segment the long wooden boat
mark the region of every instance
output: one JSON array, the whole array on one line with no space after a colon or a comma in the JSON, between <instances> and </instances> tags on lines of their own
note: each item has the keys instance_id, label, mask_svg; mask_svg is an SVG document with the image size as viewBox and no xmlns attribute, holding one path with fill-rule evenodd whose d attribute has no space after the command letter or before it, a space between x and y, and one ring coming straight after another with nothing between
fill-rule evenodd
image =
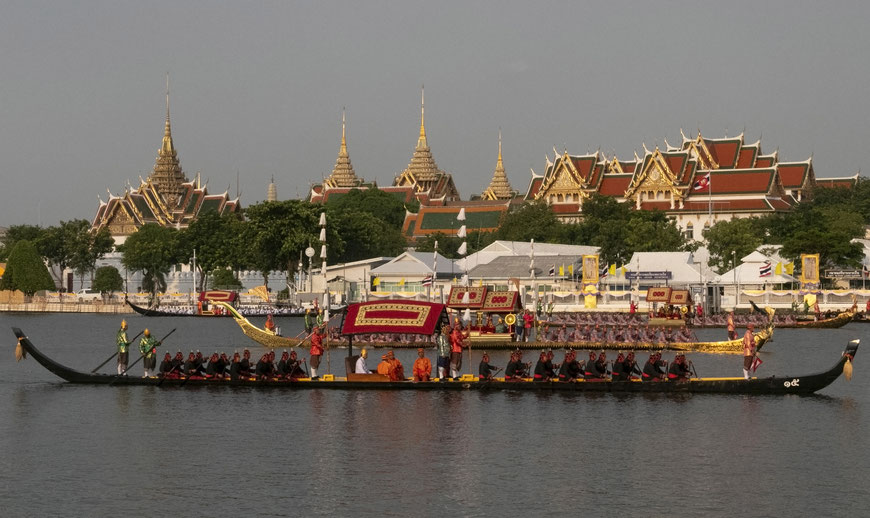
<instances>
[{"instance_id":1,"label":"long wooden boat","mask_svg":"<svg viewBox=\"0 0 870 518\"><path fill-rule=\"evenodd\" d=\"M144 316L153 317L161 316L180 317L228 317L231 315L224 313L216 314L212 312L207 312L199 313L195 311L191 313L176 313L168 311L164 311L157 309L147 308L139 306L131 302L128 299L124 301L137 313Z\"/></svg>"},{"instance_id":2,"label":"long wooden boat","mask_svg":"<svg viewBox=\"0 0 870 518\"><path fill-rule=\"evenodd\" d=\"M822 319L817 321L813 320L799 320L792 323L782 324L778 327L789 328L824 328L828 329L841 327L852 321L854 319L856 312L851 310L845 311L829 319Z\"/></svg>"},{"instance_id":3,"label":"long wooden boat","mask_svg":"<svg viewBox=\"0 0 870 518\"><path fill-rule=\"evenodd\" d=\"M486 335L475 336L472 344L473 348L498 349L534 349L557 348L620 350L626 349L641 350L668 350L694 352L734 353L743 353L742 338L734 340L697 342L613 342L595 341L561 342L546 341L518 342L511 341L509 335L494 333L489 341ZM266 329L256 326L226 303L217 302L230 313L245 335L261 345L272 348L289 348L304 345L304 339L278 336ZM405 348L434 347L432 343L419 341L406 343L395 342L370 343L358 341L356 342L367 347ZM774 326L770 325L754 334L758 351L773 337ZM340 342L336 345L347 344Z\"/></svg>"},{"instance_id":4,"label":"long wooden boat","mask_svg":"<svg viewBox=\"0 0 870 518\"><path fill-rule=\"evenodd\" d=\"M273 348L287 348L300 346L304 339L291 337L284 337L264 328L257 327L230 305L223 302L215 302L215 304L223 308L226 314L232 317L239 326L244 334L256 342L266 347Z\"/></svg>"},{"instance_id":5,"label":"long wooden boat","mask_svg":"<svg viewBox=\"0 0 870 518\"><path fill-rule=\"evenodd\" d=\"M373 377L371 381L362 381L361 375L317 380L303 379L285 380L265 380L247 379L229 380L144 378L109 374L95 374L78 371L56 362L39 351L19 328L12 328L22 349L48 370L69 383L82 384L130 386L137 385L167 387L252 387L298 389L371 389L394 390L502 390L548 392L555 391L589 392L688 393L757 394L811 394L829 386L844 372L844 368L848 364L851 373L851 364L859 345L859 339L848 343L842 355L834 365L826 371L809 375L743 379L737 377L717 378L699 378L678 382L605 381L535 382L530 380L518 381L505 381L502 377L489 381L479 381L467 375L457 381L438 382L382 381L379 375L367 375Z\"/></svg>"}]
</instances>

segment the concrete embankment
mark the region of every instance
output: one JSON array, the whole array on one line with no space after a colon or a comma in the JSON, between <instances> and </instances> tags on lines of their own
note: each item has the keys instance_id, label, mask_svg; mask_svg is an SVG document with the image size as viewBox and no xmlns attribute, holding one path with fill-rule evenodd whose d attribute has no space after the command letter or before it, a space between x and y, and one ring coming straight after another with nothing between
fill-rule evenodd
<instances>
[{"instance_id":1,"label":"concrete embankment","mask_svg":"<svg viewBox=\"0 0 870 518\"><path fill-rule=\"evenodd\" d=\"M112 314L127 314L133 312L131 308L125 304L81 303L76 302L72 303L44 302L37 301L26 303L0 303L0 312L48 313L62 312L63 313L89 313Z\"/></svg>"}]
</instances>

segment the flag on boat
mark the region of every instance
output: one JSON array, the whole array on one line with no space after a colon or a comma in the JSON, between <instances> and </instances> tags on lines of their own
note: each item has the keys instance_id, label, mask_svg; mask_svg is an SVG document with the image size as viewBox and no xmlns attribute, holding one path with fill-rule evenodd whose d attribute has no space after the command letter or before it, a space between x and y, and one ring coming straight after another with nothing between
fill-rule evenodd
<instances>
[{"instance_id":1,"label":"flag on boat","mask_svg":"<svg viewBox=\"0 0 870 518\"><path fill-rule=\"evenodd\" d=\"M756 372L757 368L761 366L763 362L758 356L755 356L752 362L751 368L752 372Z\"/></svg>"},{"instance_id":2,"label":"flag on boat","mask_svg":"<svg viewBox=\"0 0 870 518\"><path fill-rule=\"evenodd\" d=\"M767 259L759 268L759 277L767 277L771 276L772 272L772 267L771 262Z\"/></svg>"},{"instance_id":3,"label":"flag on boat","mask_svg":"<svg viewBox=\"0 0 870 518\"><path fill-rule=\"evenodd\" d=\"M431 286L433 283L433 276L430 274L423 278L422 285L425 287Z\"/></svg>"},{"instance_id":4,"label":"flag on boat","mask_svg":"<svg viewBox=\"0 0 870 518\"><path fill-rule=\"evenodd\" d=\"M709 187L710 179L710 172L705 175L694 182L693 187L693 191L701 191L706 189Z\"/></svg>"}]
</instances>

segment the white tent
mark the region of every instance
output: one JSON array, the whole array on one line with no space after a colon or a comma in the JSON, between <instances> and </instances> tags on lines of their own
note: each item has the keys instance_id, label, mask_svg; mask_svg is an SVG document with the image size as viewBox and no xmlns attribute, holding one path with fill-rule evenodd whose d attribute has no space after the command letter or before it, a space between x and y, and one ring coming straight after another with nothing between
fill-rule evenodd
<instances>
[{"instance_id":1,"label":"white tent","mask_svg":"<svg viewBox=\"0 0 870 518\"><path fill-rule=\"evenodd\" d=\"M794 282L795 278L783 272L782 274L776 274L776 268L777 262L769 257L757 251L755 251L740 259L741 263L737 267L722 274L716 277L714 282L720 284L739 284L742 286L762 286L766 284L781 284ZM768 268L770 272L768 275L762 275Z\"/></svg>"}]
</instances>

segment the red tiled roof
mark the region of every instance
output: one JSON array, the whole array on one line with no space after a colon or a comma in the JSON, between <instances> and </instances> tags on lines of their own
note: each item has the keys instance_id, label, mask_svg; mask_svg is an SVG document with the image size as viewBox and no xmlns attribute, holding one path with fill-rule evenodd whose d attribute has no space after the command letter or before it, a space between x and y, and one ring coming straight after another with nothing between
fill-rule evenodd
<instances>
[{"instance_id":1,"label":"red tiled roof","mask_svg":"<svg viewBox=\"0 0 870 518\"><path fill-rule=\"evenodd\" d=\"M727 140L705 140L705 143L711 154L720 168L734 168L741 145L741 139L731 139Z\"/></svg>"},{"instance_id":2,"label":"red tiled roof","mask_svg":"<svg viewBox=\"0 0 870 518\"><path fill-rule=\"evenodd\" d=\"M543 177L533 177L530 183L530 186L525 197L526 200L532 200L538 192L543 182Z\"/></svg>"},{"instance_id":3,"label":"red tiled roof","mask_svg":"<svg viewBox=\"0 0 870 518\"><path fill-rule=\"evenodd\" d=\"M736 166L737 169L749 169L755 167L755 159L759 150L758 146L743 146L740 151Z\"/></svg>"},{"instance_id":4,"label":"red tiled roof","mask_svg":"<svg viewBox=\"0 0 870 518\"><path fill-rule=\"evenodd\" d=\"M771 187L776 176L776 171L771 169L729 170L720 170L712 171L710 182L713 195L720 194L734 194L767 193L771 190Z\"/></svg>"},{"instance_id":5,"label":"red tiled roof","mask_svg":"<svg viewBox=\"0 0 870 518\"><path fill-rule=\"evenodd\" d=\"M756 159L755 166L757 168L764 168L771 167L775 164L775 160L773 155L769 155L765 156L761 156Z\"/></svg>"},{"instance_id":6,"label":"red tiled roof","mask_svg":"<svg viewBox=\"0 0 870 518\"><path fill-rule=\"evenodd\" d=\"M631 174L611 174L607 175L604 175L598 189L598 192L603 195L612 196L623 196L630 185L633 175Z\"/></svg>"},{"instance_id":7,"label":"red tiled roof","mask_svg":"<svg viewBox=\"0 0 870 518\"><path fill-rule=\"evenodd\" d=\"M685 183L684 176L685 171L688 160L688 153L684 151L680 152L675 152L663 153L664 159L670 170L675 176L678 183Z\"/></svg>"},{"instance_id":8,"label":"red tiled roof","mask_svg":"<svg viewBox=\"0 0 870 518\"><path fill-rule=\"evenodd\" d=\"M857 177L837 178L816 178L816 186L824 188L851 188L856 186L858 178Z\"/></svg>"},{"instance_id":9,"label":"red tiled roof","mask_svg":"<svg viewBox=\"0 0 870 518\"><path fill-rule=\"evenodd\" d=\"M795 188L800 188L804 187L809 169L809 163L784 163L780 162L778 169L783 185L786 189Z\"/></svg>"}]
</instances>

